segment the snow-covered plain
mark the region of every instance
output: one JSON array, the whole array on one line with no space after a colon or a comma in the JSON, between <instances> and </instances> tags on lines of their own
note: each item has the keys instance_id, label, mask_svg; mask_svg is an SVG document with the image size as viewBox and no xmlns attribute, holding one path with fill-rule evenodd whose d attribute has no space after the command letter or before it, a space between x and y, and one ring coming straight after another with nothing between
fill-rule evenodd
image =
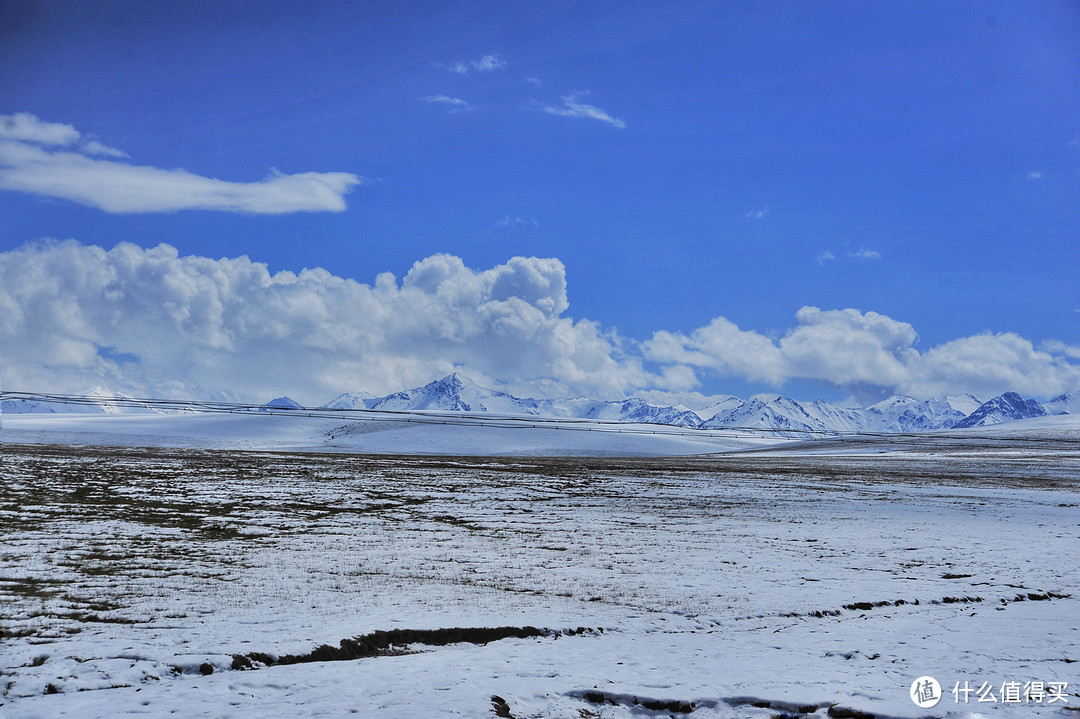
<instances>
[{"instance_id":1,"label":"snow-covered plain","mask_svg":"<svg viewBox=\"0 0 1080 719\"><path fill-rule=\"evenodd\" d=\"M340 452L462 455L651 456L696 454L767 446L786 441L771 433L729 429L705 430L664 425L484 414L420 412L401 413L367 412L352 416L342 412L282 413L263 412L160 414L3 414L1 434L9 442L52 443L91 445L188 447L257 450L279 449Z\"/></svg>"},{"instance_id":2,"label":"snow-covered plain","mask_svg":"<svg viewBox=\"0 0 1080 719\"><path fill-rule=\"evenodd\" d=\"M151 449L12 443L20 431L4 421L0 599L0 716L9 717L213 716L218 717L375 716L646 717L686 713L704 717L837 716L1075 716L1080 702L1080 543L1080 452L1072 434L1044 443L949 444L881 454L825 455L772 454L637 458L462 458L198 449L190 433L180 447ZM386 656L233 670L235 655L298 655L378 630L503 626L544 628L549 635L476 644L413 645ZM923 674L937 678L945 695L936 707L922 710L909 699L909 685ZM1014 683L1048 689L1067 681L1062 700L1004 702ZM287 427L266 416L264 430L286 442ZM958 703L952 688L974 690ZM977 701L986 687L995 701Z\"/></svg>"}]
</instances>

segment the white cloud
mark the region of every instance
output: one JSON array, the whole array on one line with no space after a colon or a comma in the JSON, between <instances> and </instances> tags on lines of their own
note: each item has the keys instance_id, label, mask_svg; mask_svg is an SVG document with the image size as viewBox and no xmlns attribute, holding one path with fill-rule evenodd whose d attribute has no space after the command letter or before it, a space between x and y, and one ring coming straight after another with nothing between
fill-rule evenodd
<instances>
[{"instance_id":1,"label":"white cloud","mask_svg":"<svg viewBox=\"0 0 1080 719\"><path fill-rule=\"evenodd\" d=\"M711 369L723 375L778 384L784 381L785 377L782 354L771 339L753 331L744 331L724 317L717 317L705 327L694 330L689 336L658 330L652 338L643 344L643 352L648 359L666 364L677 364Z\"/></svg>"},{"instance_id":2,"label":"white cloud","mask_svg":"<svg viewBox=\"0 0 1080 719\"><path fill-rule=\"evenodd\" d=\"M815 259L819 265L824 265L825 262L835 260L836 258L834 254L830 251L826 250L818 254Z\"/></svg>"},{"instance_id":3,"label":"white cloud","mask_svg":"<svg viewBox=\"0 0 1080 719\"><path fill-rule=\"evenodd\" d=\"M1042 342L1040 349L1053 355L1064 357L1076 360L1080 360L1080 346L1068 345L1063 342L1055 340Z\"/></svg>"},{"instance_id":4,"label":"white cloud","mask_svg":"<svg viewBox=\"0 0 1080 719\"><path fill-rule=\"evenodd\" d=\"M1049 352L1036 349L1030 341L1013 333L987 333L951 341L930 349L923 355L911 381L922 394L942 394L952 386L961 386L976 396L992 396L1008 389L1024 394L1045 397L1080 388L1080 366L1070 361L1067 355L1055 356Z\"/></svg>"},{"instance_id":5,"label":"white cloud","mask_svg":"<svg viewBox=\"0 0 1080 719\"><path fill-rule=\"evenodd\" d=\"M109 147L97 141L88 141L82 145L81 149L86 154L107 156L121 158L129 158L128 154L120 150Z\"/></svg>"},{"instance_id":6,"label":"white cloud","mask_svg":"<svg viewBox=\"0 0 1080 719\"><path fill-rule=\"evenodd\" d=\"M906 365L918 355L912 346L918 338L913 326L874 312L863 313L853 309L824 311L814 307L804 307L796 313L797 326L786 334L778 343L786 376L812 379L842 386L872 386L895 387L906 381Z\"/></svg>"},{"instance_id":7,"label":"white cloud","mask_svg":"<svg viewBox=\"0 0 1080 719\"><path fill-rule=\"evenodd\" d=\"M847 253L847 257L861 260L880 259L882 254L878 251L863 248L857 251Z\"/></svg>"},{"instance_id":8,"label":"white cloud","mask_svg":"<svg viewBox=\"0 0 1080 719\"><path fill-rule=\"evenodd\" d=\"M6 390L78 392L100 385L134 394L261 401L286 392L305 402L323 402L343 391L387 392L421 384L454 370L494 381L522 395L621 397L631 393L692 399L705 373L763 383L779 389L789 380L807 380L843 389L859 399L872 400L896 391L922 398L962 391L986 398L1011 389L1040 399L1080 388L1080 348L1051 340L1038 346L1014 333L978 334L919 350L917 330L909 324L871 311L801 308L790 328L777 334L744 329L722 316L687 334L660 330L644 343L629 342L594 322L570 318L565 270L560 260L518 256L487 270L469 269L458 257L442 254L420 260L400 279L383 272L369 285L319 269L271 274L265 265L243 257L216 259L182 255L166 244L148 250L124 242L109 250L70 241L38 243L0 254L0 358Z\"/></svg>"},{"instance_id":9,"label":"white cloud","mask_svg":"<svg viewBox=\"0 0 1080 719\"><path fill-rule=\"evenodd\" d=\"M555 105L543 103L534 103L534 107L547 113L559 116L598 120L623 130L627 124L622 120L614 117L604 110L596 106L578 102L579 98L588 94L586 91L561 97L563 105Z\"/></svg>"},{"instance_id":10,"label":"white cloud","mask_svg":"<svg viewBox=\"0 0 1080 719\"><path fill-rule=\"evenodd\" d=\"M1043 173L1040 171L1032 171L1026 174L1026 179L1033 181L1035 180L1039 180L1043 178Z\"/></svg>"},{"instance_id":11,"label":"white cloud","mask_svg":"<svg viewBox=\"0 0 1080 719\"><path fill-rule=\"evenodd\" d=\"M24 112L8 116L0 115L0 139L27 142L50 146L63 146L70 145L78 141L82 135L73 126L59 123L52 123L39 120L36 116Z\"/></svg>"},{"instance_id":12,"label":"white cloud","mask_svg":"<svg viewBox=\"0 0 1080 719\"><path fill-rule=\"evenodd\" d=\"M538 227L538 222L534 219L530 218L530 219L514 216L506 215L503 218L496 222L496 227L502 228L526 225L534 227Z\"/></svg>"},{"instance_id":13,"label":"white cloud","mask_svg":"<svg viewBox=\"0 0 1080 719\"><path fill-rule=\"evenodd\" d=\"M454 370L521 384L535 380L557 393L619 396L655 381L638 359L625 357L618 338L588 321L576 321L563 316L568 307L564 267L559 260L517 257L488 270L469 270L457 256L437 255L417 262L401 281L385 272L370 286L317 269L270 274L266 266L243 257L217 260L180 254L167 244L146 250L125 242L109 250L69 241L32 245L0 254L0 366L5 367L4 389L79 391L98 385L139 394L229 397L258 402L285 392L309 402L325 402L341 391L387 392L417 385Z\"/></svg>"},{"instance_id":14,"label":"white cloud","mask_svg":"<svg viewBox=\"0 0 1080 719\"><path fill-rule=\"evenodd\" d=\"M747 212L745 216L746 219L762 219L768 214L770 210L769 206L766 204L758 210Z\"/></svg>"},{"instance_id":15,"label":"white cloud","mask_svg":"<svg viewBox=\"0 0 1080 719\"><path fill-rule=\"evenodd\" d=\"M506 65L506 61L500 56L496 54L488 54L477 60L460 61L444 67L458 74L467 75L471 72L487 72L498 70L505 69Z\"/></svg>"},{"instance_id":16,"label":"white cloud","mask_svg":"<svg viewBox=\"0 0 1080 719\"><path fill-rule=\"evenodd\" d=\"M536 87L540 87L544 84L539 78L532 76L525 78L525 82L533 85Z\"/></svg>"},{"instance_id":17,"label":"white cloud","mask_svg":"<svg viewBox=\"0 0 1080 719\"><path fill-rule=\"evenodd\" d=\"M924 398L965 391L984 398L1012 390L1042 398L1080 388L1080 366L1076 349L1059 342L1045 342L1041 350L1035 349L1030 341L1012 333L982 334L950 341L922 352L915 348L919 336L911 325L874 312L863 312L853 309L824 311L814 307L804 307L796 313L796 325L777 340L757 332L742 330L722 316L687 335L660 331L642 346L645 358L660 363L677 363L742 379L762 380L778 386L790 379L810 380L845 389L864 400L896 392Z\"/></svg>"},{"instance_id":18,"label":"white cloud","mask_svg":"<svg viewBox=\"0 0 1080 719\"><path fill-rule=\"evenodd\" d=\"M344 195L366 180L350 173L336 172L326 173L310 172L288 175L273 170L266 179L255 182L232 182L201 176L182 169L168 170L96 158L92 154L121 158L125 153L95 141L88 142L80 149L60 149L52 146L72 146L82 136L71 126L43 122L25 112L11 116L0 116L0 188L66 199L113 213L169 212L188 209L277 214L305 211L340 211L345 209Z\"/></svg>"},{"instance_id":19,"label":"white cloud","mask_svg":"<svg viewBox=\"0 0 1080 719\"><path fill-rule=\"evenodd\" d=\"M465 100L444 95L436 95L432 96L426 96L419 99L429 103L442 104L448 106L451 112L466 110L470 107L469 103Z\"/></svg>"}]
</instances>

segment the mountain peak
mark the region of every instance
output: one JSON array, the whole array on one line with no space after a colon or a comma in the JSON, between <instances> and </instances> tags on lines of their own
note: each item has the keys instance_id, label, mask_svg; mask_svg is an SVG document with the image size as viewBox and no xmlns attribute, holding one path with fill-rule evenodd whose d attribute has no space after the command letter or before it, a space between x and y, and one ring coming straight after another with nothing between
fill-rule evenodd
<instances>
[{"instance_id":1,"label":"mountain peak","mask_svg":"<svg viewBox=\"0 0 1080 719\"><path fill-rule=\"evenodd\" d=\"M1080 391L1064 393L1054 397L1043 405L1048 412L1053 415L1068 414L1080 414Z\"/></svg>"},{"instance_id":2,"label":"mountain peak","mask_svg":"<svg viewBox=\"0 0 1080 719\"><path fill-rule=\"evenodd\" d=\"M976 427L1016 420L1048 415L1047 410L1040 404L1034 400L1024 398L1015 392L1007 392L986 402L967 417L956 423L955 428L963 428Z\"/></svg>"},{"instance_id":3,"label":"mountain peak","mask_svg":"<svg viewBox=\"0 0 1080 719\"><path fill-rule=\"evenodd\" d=\"M282 396L273 399L263 405L258 409L261 411L268 411L278 409L293 410L302 408L304 406L287 396Z\"/></svg>"}]
</instances>

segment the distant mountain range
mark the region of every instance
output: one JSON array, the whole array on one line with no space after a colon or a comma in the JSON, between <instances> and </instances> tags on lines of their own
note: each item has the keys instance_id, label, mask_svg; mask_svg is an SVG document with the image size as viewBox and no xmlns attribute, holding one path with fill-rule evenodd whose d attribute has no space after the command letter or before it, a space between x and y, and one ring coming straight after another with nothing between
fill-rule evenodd
<instances>
[{"instance_id":1,"label":"distant mountain range","mask_svg":"<svg viewBox=\"0 0 1080 719\"><path fill-rule=\"evenodd\" d=\"M343 394L324 405L324 409L402 411L433 411L518 415L605 420L710 429L723 428L756 428L800 437L808 433L905 433L980 426L1051 414L1080 413L1080 392L1060 395L1043 405L1010 392L984 402L969 394L952 395L925 401L898 395L863 408L841 408L820 400L806 404L782 396L767 402L755 398L748 401L730 396L702 409L654 405L636 397L616 402L579 398L557 400L522 398L481 386L457 372L423 386L379 397L364 393ZM285 396L267 404L286 405L293 401Z\"/></svg>"},{"instance_id":2,"label":"distant mountain range","mask_svg":"<svg viewBox=\"0 0 1080 719\"><path fill-rule=\"evenodd\" d=\"M984 402L969 394L951 395L939 399L923 400L897 395L863 408L843 408L820 400L806 403L781 396L767 402L760 399L745 400L730 396L701 409L655 405L638 398L615 401L594 400L582 397L561 400L521 398L482 386L456 372L426 385L380 397L362 392L342 394L319 408L326 410L429 411L502 414L660 424L692 428L749 428L773 431L789 436L846 433L906 433L982 426L1047 415L1080 413L1080 391L1060 395L1043 404L1010 391ZM5 400L0 408L4 413L57 412L152 413L159 409L130 402L120 407L107 401L113 397L131 398L96 387L82 404L68 405L27 400ZM301 409L301 405L288 397L279 397L258 408L262 411Z\"/></svg>"}]
</instances>

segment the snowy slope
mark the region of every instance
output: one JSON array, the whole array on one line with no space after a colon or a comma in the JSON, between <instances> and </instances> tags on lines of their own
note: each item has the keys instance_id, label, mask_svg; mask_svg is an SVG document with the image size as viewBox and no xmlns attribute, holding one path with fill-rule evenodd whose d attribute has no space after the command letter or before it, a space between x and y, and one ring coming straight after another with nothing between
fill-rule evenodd
<instances>
[{"instance_id":1,"label":"snowy slope","mask_svg":"<svg viewBox=\"0 0 1080 719\"><path fill-rule=\"evenodd\" d=\"M718 401L703 408L694 410L695 414L704 422L709 420L718 415L732 410L744 404L744 400L734 396L729 395L723 397Z\"/></svg>"},{"instance_id":2,"label":"snowy slope","mask_svg":"<svg viewBox=\"0 0 1080 719\"><path fill-rule=\"evenodd\" d=\"M99 412L100 408L81 405L64 404L55 402L46 402L22 398L16 399L6 399L0 402L0 412L7 414L47 414L81 412L91 411Z\"/></svg>"},{"instance_id":3,"label":"snowy slope","mask_svg":"<svg viewBox=\"0 0 1080 719\"><path fill-rule=\"evenodd\" d=\"M969 415L982 405L983 401L970 394L965 393L957 395L947 395L942 400L953 410L960 413L965 417ZM932 403L940 400L931 400Z\"/></svg>"},{"instance_id":4,"label":"snowy slope","mask_svg":"<svg viewBox=\"0 0 1080 719\"><path fill-rule=\"evenodd\" d=\"M627 423L618 425L586 420L559 421L494 415L487 419L474 419L475 414L458 418L448 415L364 415L364 419L287 413L241 412L230 414L115 415L97 414L24 414L2 417L2 440L13 443L197 448L427 455L434 454L469 456L491 455L554 456L664 456L712 453L772 445L782 440L770 435L754 436L723 431L711 432L681 428Z\"/></svg>"},{"instance_id":5,"label":"snowy slope","mask_svg":"<svg viewBox=\"0 0 1080 719\"><path fill-rule=\"evenodd\" d=\"M622 401L601 401L582 398L552 401L550 406L555 411L555 416L612 421L666 424L683 427L696 427L701 424L698 415L691 411L677 409L673 407L653 405L638 398L632 398Z\"/></svg>"},{"instance_id":6,"label":"snowy slope","mask_svg":"<svg viewBox=\"0 0 1080 719\"><path fill-rule=\"evenodd\" d=\"M343 393L324 405L320 406L320 409L360 410L369 408L370 400L380 399L370 393L360 391L353 393Z\"/></svg>"},{"instance_id":7,"label":"snowy slope","mask_svg":"<svg viewBox=\"0 0 1080 719\"><path fill-rule=\"evenodd\" d=\"M62 413L99 414L150 414L156 412L152 408L139 404L131 394L114 392L104 387L98 386L82 394L77 402L43 401L24 398L6 399L0 402L0 412L12 414L53 414ZM123 406L109 400L120 399L124 401Z\"/></svg>"}]
</instances>

